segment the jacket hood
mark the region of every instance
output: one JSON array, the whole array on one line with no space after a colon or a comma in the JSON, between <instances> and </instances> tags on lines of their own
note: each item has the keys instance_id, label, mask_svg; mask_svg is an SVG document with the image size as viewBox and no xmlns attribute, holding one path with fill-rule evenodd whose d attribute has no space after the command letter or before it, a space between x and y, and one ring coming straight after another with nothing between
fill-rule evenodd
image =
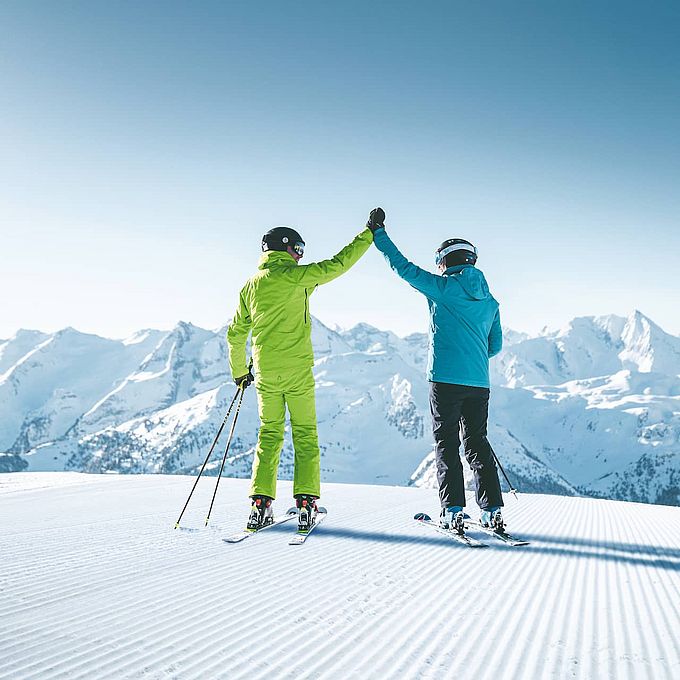
<instances>
[{"instance_id":1,"label":"jacket hood","mask_svg":"<svg viewBox=\"0 0 680 680\"><path fill-rule=\"evenodd\" d=\"M487 299L490 295L489 288L483 273L471 265L459 265L448 268L444 274L445 276L449 276L456 279L468 295L475 300L482 300Z\"/></svg>"},{"instance_id":2,"label":"jacket hood","mask_svg":"<svg viewBox=\"0 0 680 680\"><path fill-rule=\"evenodd\" d=\"M258 263L258 269L265 269L274 266L286 266L293 267L298 265L294 258L287 252L283 251L269 251L262 253Z\"/></svg>"}]
</instances>

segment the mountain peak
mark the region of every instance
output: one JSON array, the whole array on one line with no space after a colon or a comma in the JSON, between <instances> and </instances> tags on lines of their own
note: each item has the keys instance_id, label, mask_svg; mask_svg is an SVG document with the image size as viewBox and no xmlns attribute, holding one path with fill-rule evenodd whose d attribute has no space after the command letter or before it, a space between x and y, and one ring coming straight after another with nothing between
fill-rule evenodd
<instances>
[{"instance_id":1,"label":"mountain peak","mask_svg":"<svg viewBox=\"0 0 680 680\"><path fill-rule=\"evenodd\" d=\"M665 332L646 315L639 310L635 309L628 316L626 320L627 325L637 327L654 332L658 330L665 334Z\"/></svg>"},{"instance_id":2,"label":"mountain peak","mask_svg":"<svg viewBox=\"0 0 680 680\"><path fill-rule=\"evenodd\" d=\"M185 332L190 332L197 329L202 330L197 326L190 322L179 320L175 326L173 330L179 330Z\"/></svg>"},{"instance_id":3,"label":"mountain peak","mask_svg":"<svg viewBox=\"0 0 680 680\"><path fill-rule=\"evenodd\" d=\"M173 338L177 338L184 342L196 337L206 337L215 333L189 322L180 320L168 334L168 337Z\"/></svg>"},{"instance_id":4,"label":"mountain peak","mask_svg":"<svg viewBox=\"0 0 680 680\"><path fill-rule=\"evenodd\" d=\"M8 340L0 342L11 342L16 340L35 339L46 339L49 334L42 331L31 329L18 329Z\"/></svg>"},{"instance_id":5,"label":"mountain peak","mask_svg":"<svg viewBox=\"0 0 680 680\"><path fill-rule=\"evenodd\" d=\"M342 332L349 334L379 332L383 332L374 326L365 322L359 322L350 328Z\"/></svg>"},{"instance_id":6,"label":"mountain peak","mask_svg":"<svg viewBox=\"0 0 680 680\"><path fill-rule=\"evenodd\" d=\"M668 334L643 313L636 309L628 317L621 334L624 349L619 356L625 367L635 366L640 372L659 372L677 375L680 371L680 338Z\"/></svg>"}]
</instances>

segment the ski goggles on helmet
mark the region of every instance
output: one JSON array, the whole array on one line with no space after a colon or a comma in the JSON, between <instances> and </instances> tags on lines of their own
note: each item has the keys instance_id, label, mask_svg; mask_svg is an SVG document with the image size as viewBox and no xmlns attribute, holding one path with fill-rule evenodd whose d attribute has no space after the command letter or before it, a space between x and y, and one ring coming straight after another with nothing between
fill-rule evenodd
<instances>
[{"instance_id":1,"label":"ski goggles on helmet","mask_svg":"<svg viewBox=\"0 0 680 680\"><path fill-rule=\"evenodd\" d=\"M452 244L440 250L435 253L435 261L436 265L440 265L444 260L447 255L453 252L462 250L474 253L475 257L478 255L476 247L467 242L458 243Z\"/></svg>"},{"instance_id":2,"label":"ski goggles on helmet","mask_svg":"<svg viewBox=\"0 0 680 680\"><path fill-rule=\"evenodd\" d=\"M284 236L281 241L286 248L289 247L299 256L302 257L304 253L305 246L305 242L301 240L298 240L291 244L288 237Z\"/></svg>"}]
</instances>

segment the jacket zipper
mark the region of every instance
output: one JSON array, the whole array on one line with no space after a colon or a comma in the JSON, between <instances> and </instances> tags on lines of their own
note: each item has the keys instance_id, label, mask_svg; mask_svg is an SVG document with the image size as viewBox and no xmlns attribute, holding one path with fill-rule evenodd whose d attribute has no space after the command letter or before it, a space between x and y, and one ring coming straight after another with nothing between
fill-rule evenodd
<instances>
[{"instance_id":1,"label":"jacket zipper","mask_svg":"<svg viewBox=\"0 0 680 680\"><path fill-rule=\"evenodd\" d=\"M305 302L304 319L304 323L307 324L307 314L308 296L308 292L306 287L305 290Z\"/></svg>"}]
</instances>

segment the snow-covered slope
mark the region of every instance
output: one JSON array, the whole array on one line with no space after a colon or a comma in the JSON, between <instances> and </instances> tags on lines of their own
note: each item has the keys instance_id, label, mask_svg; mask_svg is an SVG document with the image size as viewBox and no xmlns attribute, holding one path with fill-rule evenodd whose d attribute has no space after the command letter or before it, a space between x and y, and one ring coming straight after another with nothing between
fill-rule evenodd
<instances>
[{"instance_id":1,"label":"snow-covered slope","mask_svg":"<svg viewBox=\"0 0 680 680\"><path fill-rule=\"evenodd\" d=\"M547 384L556 385L571 380L585 379L612 374L624 369L642 373L680 374L680 338L668 334L637 310L627 318L612 316L575 318L564 328L554 332L546 332L538 337L525 339L513 343L494 363L494 383L509 386Z\"/></svg>"},{"instance_id":2,"label":"snow-covered slope","mask_svg":"<svg viewBox=\"0 0 680 680\"><path fill-rule=\"evenodd\" d=\"M153 413L212 389L223 383L225 378L224 370L227 360L225 345L220 335L181 321L171 332L163 336L154 348L124 380L95 404L78 421L76 430L78 434L86 434L142 416Z\"/></svg>"},{"instance_id":3,"label":"snow-covered slope","mask_svg":"<svg viewBox=\"0 0 680 680\"><path fill-rule=\"evenodd\" d=\"M576 318L564 328L532 337L505 329L506 348L492 363L493 389L490 414L490 437L497 452L520 490L588 495L680 505L680 338L667 334L638 311L626 318L613 316ZM0 345L0 453L0 470L70 470L132 472L193 472L200 466L235 390L228 374L224 330L210 331L182 322L170 332L141 331L125 341L106 340L67 329L51 336L27 330ZM364 323L337 333L313 319L313 336L323 477L327 481L432 486L434 475L426 375L427 337L421 333L402 338ZM225 474L241 477L249 475L258 424L253 390L248 390ZM281 476L292 476L292 447L288 436L282 456Z\"/></svg>"},{"instance_id":4,"label":"snow-covered slope","mask_svg":"<svg viewBox=\"0 0 680 680\"><path fill-rule=\"evenodd\" d=\"M215 479L204 478L182 524L192 532L172 529L192 482L191 477L87 475L72 473L0 474L0 677L4 680L120 680L140 678L173 680L279 678L334 680L349 678L475 678L479 680L569 678L642 678L668 680L680 677L680 509L582 498L522 494L519 501L507 499L506 517L515 531L532 541L530 546L513 549L482 535L489 547L473 551L412 521L415 511L436 512L436 492L424 489L342 485L323 487L329 516L303 547L286 544L295 527L287 524L233 546L220 539L242 528L247 505L245 480L223 479L209 528L202 528ZM292 488L284 481L277 506L284 510ZM366 513L368 507L385 508L379 513Z\"/></svg>"},{"instance_id":5,"label":"snow-covered slope","mask_svg":"<svg viewBox=\"0 0 680 680\"><path fill-rule=\"evenodd\" d=\"M63 437L83 413L88 411L98 400L101 394L114 387L118 381L136 367L153 345L160 332L154 331L134 343L119 342L81 333L70 327L49 336L35 333L29 336L21 332L2 346L3 357L19 358L0 375L0 449L18 453L24 452L43 442Z\"/></svg>"},{"instance_id":6,"label":"snow-covered slope","mask_svg":"<svg viewBox=\"0 0 680 680\"><path fill-rule=\"evenodd\" d=\"M27 354L49 337L47 334L37 331L31 330L20 330L11 338L7 340L0 340L0 375L4 374L7 370L11 368Z\"/></svg>"}]
</instances>

